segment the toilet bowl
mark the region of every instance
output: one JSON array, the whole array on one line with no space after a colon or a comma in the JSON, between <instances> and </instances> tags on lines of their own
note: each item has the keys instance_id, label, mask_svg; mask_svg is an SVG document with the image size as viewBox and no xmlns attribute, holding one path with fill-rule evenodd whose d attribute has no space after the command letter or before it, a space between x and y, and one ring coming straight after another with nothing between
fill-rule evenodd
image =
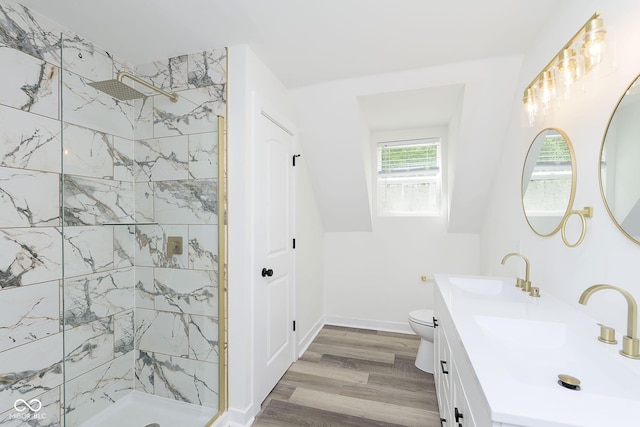
<instances>
[{"instance_id":1,"label":"toilet bowl","mask_svg":"<svg viewBox=\"0 0 640 427\"><path fill-rule=\"evenodd\" d=\"M434 338L433 317L434 315L433 310L424 309L422 310L416 310L409 313L408 322L411 328L421 339L415 362L415 366L419 369L428 373L433 373L434 369L434 355L433 344Z\"/></svg>"}]
</instances>

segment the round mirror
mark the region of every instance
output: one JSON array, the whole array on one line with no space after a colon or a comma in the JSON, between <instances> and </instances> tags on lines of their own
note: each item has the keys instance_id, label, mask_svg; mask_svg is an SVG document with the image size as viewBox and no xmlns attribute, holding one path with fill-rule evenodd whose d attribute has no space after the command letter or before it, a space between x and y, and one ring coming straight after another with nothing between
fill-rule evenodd
<instances>
[{"instance_id":1,"label":"round mirror","mask_svg":"<svg viewBox=\"0 0 640 427\"><path fill-rule=\"evenodd\" d=\"M529 149L524 165L522 177L522 203L527 222L534 232L542 236L549 236L555 234L560 228L564 218L571 209L575 193L576 179L574 151L568 138L560 129L546 128L535 137Z\"/></svg>"},{"instance_id":2,"label":"round mirror","mask_svg":"<svg viewBox=\"0 0 640 427\"><path fill-rule=\"evenodd\" d=\"M623 233L635 242L640 244L640 169L638 165L640 154L640 80L638 77L628 88L620 100L612 115L603 141L600 158L600 185L605 205L611 217Z\"/></svg>"}]
</instances>

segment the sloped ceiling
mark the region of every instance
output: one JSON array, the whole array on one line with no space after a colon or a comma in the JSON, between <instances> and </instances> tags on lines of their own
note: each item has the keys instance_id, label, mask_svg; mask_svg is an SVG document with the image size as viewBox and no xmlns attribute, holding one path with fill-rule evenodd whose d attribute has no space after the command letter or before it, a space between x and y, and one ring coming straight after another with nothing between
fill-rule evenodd
<instances>
[{"instance_id":1,"label":"sloped ceiling","mask_svg":"<svg viewBox=\"0 0 640 427\"><path fill-rule=\"evenodd\" d=\"M332 231L371 230L371 187L366 138L372 127L372 112L359 104L358 98L383 94L398 99L394 92L435 91L442 85L465 85L462 103L448 122L457 126L453 129L449 210L450 230L456 232L478 232L486 194L493 176L493 159L499 155L501 138L507 125L504 121L514 95L514 81L519 65L518 59L492 60L487 58L514 58L526 51L548 18L568 0L401 0L335 0L313 1L287 0L192 0L185 2L165 0L19 0L25 5L53 19L134 65L206 49L247 44L289 89L298 108L300 129L316 195L326 229ZM387 128L406 126L410 114L414 124L441 121L447 120L442 111L421 107L422 113L400 114L402 104L391 100L387 114Z\"/></svg>"}]
</instances>

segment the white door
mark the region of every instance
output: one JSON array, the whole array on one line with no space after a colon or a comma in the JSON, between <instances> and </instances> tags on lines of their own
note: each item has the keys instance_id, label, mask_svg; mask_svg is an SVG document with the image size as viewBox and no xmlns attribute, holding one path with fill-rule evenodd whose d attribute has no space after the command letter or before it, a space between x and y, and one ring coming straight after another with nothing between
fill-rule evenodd
<instances>
[{"instance_id":1,"label":"white door","mask_svg":"<svg viewBox=\"0 0 640 427\"><path fill-rule=\"evenodd\" d=\"M254 230L254 246L255 256L254 273L255 359L255 403L262 402L283 375L294 360L293 301L294 258L292 245L293 203L293 172L292 167L293 135L262 112L258 114L254 153L255 157Z\"/></svg>"}]
</instances>

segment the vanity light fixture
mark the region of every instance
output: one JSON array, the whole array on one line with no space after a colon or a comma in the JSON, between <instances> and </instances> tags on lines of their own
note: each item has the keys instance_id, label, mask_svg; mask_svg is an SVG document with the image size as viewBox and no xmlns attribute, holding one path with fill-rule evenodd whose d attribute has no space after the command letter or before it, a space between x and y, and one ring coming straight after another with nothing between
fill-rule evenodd
<instances>
[{"instance_id":1,"label":"vanity light fixture","mask_svg":"<svg viewBox=\"0 0 640 427\"><path fill-rule=\"evenodd\" d=\"M548 114L556 101L556 95L560 93L567 99L571 91L571 87L587 73L603 61L606 50L606 45L605 41L606 31L599 13L595 13L563 47L525 89L523 97L523 102L529 126L533 126L539 117Z\"/></svg>"}]
</instances>

